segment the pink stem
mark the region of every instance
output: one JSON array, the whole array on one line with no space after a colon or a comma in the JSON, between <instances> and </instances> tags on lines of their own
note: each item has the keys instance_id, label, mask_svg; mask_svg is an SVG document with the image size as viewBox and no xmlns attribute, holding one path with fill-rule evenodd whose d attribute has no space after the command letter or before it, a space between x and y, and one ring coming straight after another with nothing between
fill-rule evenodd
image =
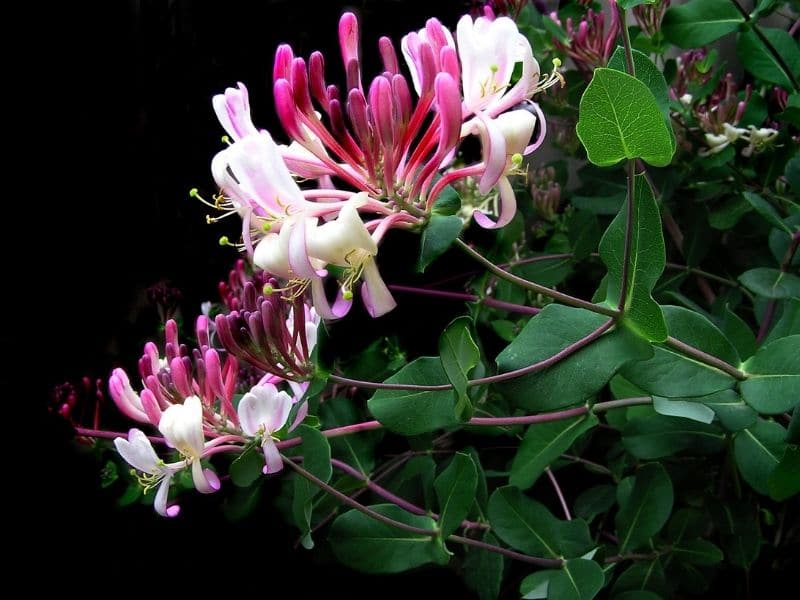
<instances>
[{"instance_id":1,"label":"pink stem","mask_svg":"<svg viewBox=\"0 0 800 600\"><path fill-rule=\"evenodd\" d=\"M456 292L418 288L408 286L389 284L389 289L393 291L413 293L421 295L425 295L466 301L469 302L478 302L488 306L522 314L529 314L534 315L539 313L542 309L507 302L490 298L481 298L476 295Z\"/></svg>"},{"instance_id":2,"label":"pink stem","mask_svg":"<svg viewBox=\"0 0 800 600\"><path fill-rule=\"evenodd\" d=\"M555 490L563 511L567 520L573 520L571 515L566 501L561 489L555 476L552 472L548 466L545 471L551 482Z\"/></svg>"}]
</instances>

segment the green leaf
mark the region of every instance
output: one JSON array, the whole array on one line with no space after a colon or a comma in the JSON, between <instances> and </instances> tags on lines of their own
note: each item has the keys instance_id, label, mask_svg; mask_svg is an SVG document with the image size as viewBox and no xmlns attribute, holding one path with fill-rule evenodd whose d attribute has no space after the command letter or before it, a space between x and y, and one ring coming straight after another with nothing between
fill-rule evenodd
<instances>
[{"instance_id":1,"label":"green leaf","mask_svg":"<svg viewBox=\"0 0 800 600\"><path fill-rule=\"evenodd\" d=\"M598 215L616 215L624 204L627 194L623 191L610 196L589 196L575 195L571 197L570 202L576 209Z\"/></svg>"},{"instance_id":2,"label":"green leaf","mask_svg":"<svg viewBox=\"0 0 800 600\"><path fill-rule=\"evenodd\" d=\"M632 419L626 424L623 433L623 444L627 451L638 458L647 460L669 456L687 449L704 454L717 452L724 447L724 433L716 426L676 417L668 417L656 414Z\"/></svg>"},{"instance_id":3,"label":"green leaf","mask_svg":"<svg viewBox=\"0 0 800 600\"><path fill-rule=\"evenodd\" d=\"M800 447L793 445L787 447L784 454L776 468L772 472L768 479L768 486L769 495L775 500L782 502L800 493Z\"/></svg>"},{"instance_id":4,"label":"green leaf","mask_svg":"<svg viewBox=\"0 0 800 600\"><path fill-rule=\"evenodd\" d=\"M455 416L452 390L434 391L378 390L368 402L368 407L373 416L390 430L405 435L415 435L459 424ZM395 374L387 379L385 383L397 383L431 385L442 384L448 382L439 357L421 357L408 364Z\"/></svg>"},{"instance_id":5,"label":"green leaf","mask_svg":"<svg viewBox=\"0 0 800 600\"><path fill-rule=\"evenodd\" d=\"M661 30L667 40L681 48L694 48L708 44L730 33L737 31L745 19L734 5L728 0L692 0L684 5L671 7L666 12L662 21Z\"/></svg>"},{"instance_id":6,"label":"green leaf","mask_svg":"<svg viewBox=\"0 0 800 600\"><path fill-rule=\"evenodd\" d=\"M263 474L264 460L263 455L252 446L241 453L231 464L229 468L229 474L232 482L238 487L248 487L258 479Z\"/></svg>"},{"instance_id":7,"label":"green leaf","mask_svg":"<svg viewBox=\"0 0 800 600\"><path fill-rule=\"evenodd\" d=\"M440 510L439 526L442 538L445 539L458 528L466 516L474 501L478 480L476 467L469 455L459 452L454 455L453 461L436 479L434 485Z\"/></svg>"},{"instance_id":8,"label":"green leaf","mask_svg":"<svg viewBox=\"0 0 800 600\"><path fill-rule=\"evenodd\" d=\"M589 257L592 252L596 251L601 235L597 217L591 212L583 210L574 210L567 218L566 224L568 228L567 234L572 248L573 260L579 261ZM616 214L616 210L611 214Z\"/></svg>"},{"instance_id":9,"label":"green leaf","mask_svg":"<svg viewBox=\"0 0 800 600\"><path fill-rule=\"evenodd\" d=\"M736 49L737 55L746 69L760 80L779 85L789 90L793 89L795 85L792 80L797 81L800 77L800 51L797 43L788 32L780 29L762 27L761 31L786 64L788 72L783 67L754 30L745 31L739 37Z\"/></svg>"},{"instance_id":10,"label":"green leaf","mask_svg":"<svg viewBox=\"0 0 800 600\"><path fill-rule=\"evenodd\" d=\"M788 411L800 403L800 335L792 335L774 341L763 347L742 366L749 378L740 383L740 390L745 402L757 411L766 414L775 414Z\"/></svg>"},{"instance_id":11,"label":"green leaf","mask_svg":"<svg viewBox=\"0 0 800 600\"><path fill-rule=\"evenodd\" d=\"M538 556L559 557L559 521L541 504L524 496L517 487L507 486L498 489L491 495L488 508L489 517L493 532L509 545L527 554Z\"/></svg>"},{"instance_id":12,"label":"green leaf","mask_svg":"<svg viewBox=\"0 0 800 600\"><path fill-rule=\"evenodd\" d=\"M465 583L478 594L479 600L496 600L499 596L503 577L504 559L501 554L477 548L469 547L468 551L463 564L463 575ZM484 536L483 541L488 544L497 545L498 541L492 534L487 532Z\"/></svg>"},{"instance_id":13,"label":"green leaf","mask_svg":"<svg viewBox=\"0 0 800 600\"><path fill-rule=\"evenodd\" d=\"M438 537L426 536L402 530L374 519L356 510L350 510L337 518L331 526L329 538L334 554L345 565L362 572L377 574L398 573L415 567L433 562L443 564L447 562L449 557ZM431 517L412 515L394 504L380 504L368 507L387 517L405 524L425 529L435 529L435 523Z\"/></svg>"},{"instance_id":14,"label":"green leaf","mask_svg":"<svg viewBox=\"0 0 800 600\"><path fill-rule=\"evenodd\" d=\"M327 438L320 431L306 425L300 425L296 430L302 440L303 468L326 483L330 480L332 473L330 447ZM294 477L294 490L292 502L292 512L295 523L300 530L303 537L301 542L305 548L310 549L314 546L310 533L314 497L320 493L320 488L298 474Z\"/></svg>"},{"instance_id":15,"label":"green leaf","mask_svg":"<svg viewBox=\"0 0 800 600\"><path fill-rule=\"evenodd\" d=\"M612 598L617 599L623 597L621 594L646 591L659 594L660 598L666 595L667 587L663 568L660 560L656 559L651 561L636 562L621 573L614 586L613 591Z\"/></svg>"},{"instance_id":16,"label":"green leaf","mask_svg":"<svg viewBox=\"0 0 800 600\"><path fill-rule=\"evenodd\" d=\"M604 573L599 564L591 560L579 559L573 559L565 562L561 570L554 573L550 579L548 590L548 598L563 600L592 600L603 587L605 582Z\"/></svg>"},{"instance_id":17,"label":"green leaf","mask_svg":"<svg viewBox=\"0 0 800 600\"><path fill-rule=\"evenodd\" d=\"M571 446L578 437L596 425L598 421L594 415L582 415L574 418L530 425L520 445L511 467L510 483L523 490L531 487L546 468Z\"/></svg>"},{"instance_id":18,"label":"green leaf","mask_svg":"<svg viewBox=\"0 0 800 600\"><path fill-rule=\"evenodd\" d=\"M632 383L650 394L666 397L694 397L707 395L722 390L734 387L737 381L729 375L710 366L692 359L673 349L665 346L658 346L652 359L627 365L621 369L621 374ZM735 349L720 330L707 319L694 311L675 306L664 306L663 311L671 335L679 340L732 364L739 364L739 358Z\"/></svg>"},{"instance_id":19,"label":"green leaf","mask_svg":"<svg viewBox=\"0 0 800 600\"><path fill-rule=\"evenodd\" d=\"M439 349L443 369L449 381L453 384L455 396L455 417L458 421L465 422L471 418L474 411L467 390L469 374L477 364L480 358L480 352L470 333L471 320L467 317L459 317L449 324L439 339Z\"/></svg>"},{"instance_id":20,"label":"green leaf","mask_svg":"<svg viewBox=\"0 0 800 600\"><path fill-rule=\"evenodd\" d=\"M447 216L456 215L461 207L461 200L457 190L450 185L446 185L439 194L432 208L432 213L436 215Z\"/></svg>"},{"instance_id":21,"label":"green leaf","mask_svg":"<svg viewBox=\"0 0 800 600\"><path fill-rule=\"evenodd\" d=\"M433 213L430 218L421 235L420 252L416 270L421 273L437 258L447 250L458 237L463 226L463 221L456 215L442 215Z\"/></svg>"},{"instance_id":22,"label":"green leaf","mask_svg":"<svg viewBox=\"0 0 800 600\"><path fill-rule=\"evenodd\" d=\"M560 571L549 569L535 572L527 576L520 584L520 593L523 600L546 600L548 597L549 586L551 578Z\"/></svg>"},{"instance_id":23,"label":"green leaf","mask_svg":"<svg viewBox=\"0 0 800 600\"><path fill-rule=\"evenodd\" d=\"M346 462L366 475L372 471L375 462L374 449L375 445L382 435L381 431L366 431L348 435L329 438L332 454ZM336 397L328 400L320 406L320 415L325 428L339 427L363 421L363 407L357 407L353 399L342 397Z\"/></svg>"},{"instance_id":24,"label":"green leaf","mask_svg":"<svg viewBox=\"0 0 800 600\"><path fill-rule=\"evenodd\" d=\"M730 431L738 431L747 427L755 423L758 415L752 408L745 403L736 391L728 389L694 399L696 401L700 401L713 410L723 427Z\"/></svg>"},{"instance_id":25,"label":"green leaf","mask_svg":"<svg viewBox=\"0 0 800 600\"><path fill-rule=\"evenodd\" d=\"M769 344L778 339L791 335L796 335L800 334L800 299L791 299L780 303L782 309L779 320L773 326L764 342Z\"/></svg>"},{"instance_id":26,"label":"green leaf","mask_svg":"<svg viewBox=\"0 0 800 600\"><path fill-rule=\"evenodd\" d=\"M597 516L610 510L616 501L615 488L610 485L604 484L589 488L584 491L576 498L574 508L576 516L590 522Z\"/></svg>"},{"instance_id":27,"label":"green leaf","mask_svg":"<svg viewBox=\"0 0 800 600\"><path fill-rule=\"evenodd\" d=\"M744 502L730 501L725 503L711 503L709 507L715 527L719 530L726 561L734 566L747 569L759 555L761 539L758 523L758 517L754 506Z\"/></svg>"},{"instance_id":28,"label":"green leaf","mask_svg":"<svg viewBox=\"0 0 800 600\"><path fill-rule=\"evenodd\" d=\"M723 333L733 345L740 357L748 357L755 353L757 348L756 336L747 324L726 305L722 314L718 319L719 327Z\"/></svg>"},{"instance_id":29,"label":"green leaf","mask_svg":"<svg viewBox=\"0 0 800 600\"><path fill-rule=\"evenodd\" d=\"M752 206L740 195L735 195L727 198L714 206L708 217L709 223L714 229L723 230L727 230L733 228L743 216L752 210Z\"/></svg>"},{"instance_id":30,"label":"green leaf","mask_svg":"<svg viewBox=\"0 0 800 600\"><path fill-rule=\"evenodd\" d=\"M562 556L569 558L587 557L585 556L597 547L590 533L588 525L583 519L578 518L574 518L566 521L559 521L558 527L559 539L559 546Z\"/></svg>"},{"instance_id":31,"label":"green leaf","mask_svg":"<svg viewBox=\"0 0 800 600\"><path fill-rule=\"evenodd\" d=\"M573 261L571 258L560 258L562 259L547 260L518 265L511 268L511 272L528 280L550 287L555 286L563 282L570 273L572 269ZM538 253L533 254L535 257Z\"/></svg>"},{"instance_id":32,"label":"green leaf","mask_svg":"<svg viewBox=\"0 0 800 600\"><path fill-rule=\"evenodd\" d=\"M675 152L676 140L671 124L669 90L667 83L661 70L644 53L634 49L632 52L636 78L646 85L653 95L660 110L671 140L673 154ZM625 73L627 69L624 48L618 46L608 63L608 67Z\"/></svg>"},{"instance_id":33,"label":"green leaf","mask_svg":"<svg viewBox=\"0 0 800 600\"><path fill-rule=\"evenodd\" d=\"M786 443L786 430L777 423L760 419L754 425L736 434L734 440L734 452L737 465L742 476L753 489L762 494L768 494L768 482L771 474L776 468L784 454Z\"/></svg>"},{"instance_id":34,"label":"green leaf","mask_svg":"<svg viewBox=\"0 0 800 600\"><path fill-rule=\"evenodd\" d=\"M246 488L236 487L232 493L226 496L222 504L222 511L225 517L231 522L236 523L248 518L261 503L262 485L261 484Z\"/></svg>"},{"instance_id":35,"label":"green leaf","mask_svg":"<svg viewBox=\"0 0 800 600\"><path fill-rule=\"evenodd\" d=\"M681 542L672 546L672 553L678 560L696 565L707 566L719 563L723 560L723 553L717 546L710 542L702 539L694 539Z\"/></svg>"},{"instance_id":36,"label":"green leaf","mask_svg":"<svg viewBox=\"0 0 800 600\"><path fill-rule=\"evenodd\" d=\"M770 203L757 194L750 192L743 192L744 198L766 221L772 225L787 232L791 236L793 233L792 229L784 223L777 211Z\"/></svg>"},{"instance_id":37,"label":"green leaf","mask_svg":"<svg viewBox=\"0 0 800 600\"><path fill-rule=\"evenodd\" d=\"M623 327L606 333L589 345L542 371L513 379L498 386L503 395L514 404L528 410L544 411L582 403L592 398L622 366L631 361L649 358L652 351L649 344ZM581 309L551 303L528 322L516 339L497 356L497 364L501 372L512 371L550 358L600 327L607 321L607 317Z\"/></svg>"},{"instance_id":38,"label":"green leaf","mask_svg":"<svg viewBox=\"0 0 800 600\"><path fill-rule=\"evenodd\" d=\"M715 414L713 410L703 404L689 400L672 399L658 396L653 396L653 407L657 413L666 416L684 418L702 423L708 424L713 421Z\"/></svg>"},{"instance_id":39,"label":"green leaf","mask_svg":"<svg viewBox=\"0 0 800 600\"><path fill-rule=\"evenodd\" d=\"M762 297L773 299L796 298L800 297L800 277L790 273L781 272L779 269L760 267L747 271L739 276L739 281L746 287L754 293Z\"/></svg>"},{"instance_id":40,"label":"green leaf","mask_svg":"<svg viewBox=\"0 0 800 600\"><path fill-rule=\"evenodd\" d=\"M615 520L619 539L620 553L636 549L644 544L664 526L672 510L673 502L673 487L668 474L659 463L648 463L636 473L632 493L621 504Z\"/></svg>"},{"instance_id":41,"label":"green leaf","mask_svg":"<svg viewBox=\"0 0 800 600\"><path fill-rule=\"evenodd\" d=\"M635 197L627 293L624 303L625 309L624 323L639 335L650 341L664 341L669 336L661 308L652 297L651 293L665 267L665 248L659 210L650 187L643 175L635 176ZM599 245L600 255L609 272L606 303L617 307L621 293L627 216L627 210L624 206L608 228Z\"/></svg>"},{"instance_id":42,"label":"green leaf","mask_svg":"<svg viewBox=\"0 0 800 600\"><path fill-rule=\"evenodd\" d=\"M580 101L579 118L576 129L579 138L585 147L589 161L598 166L611 166L624 159L640 158L654 166L665 166L670 163L674 152L673 141L655 98L646 85L634 77L613 69L597 68Z\"/></svg>"}]
</instances>

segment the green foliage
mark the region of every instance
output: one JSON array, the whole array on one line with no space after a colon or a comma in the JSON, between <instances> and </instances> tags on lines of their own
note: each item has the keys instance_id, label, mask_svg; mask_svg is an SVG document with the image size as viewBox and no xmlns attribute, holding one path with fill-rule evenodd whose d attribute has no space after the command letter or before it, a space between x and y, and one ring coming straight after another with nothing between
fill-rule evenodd
<instances>
[{"instance_id":1,"label":"green foliage","mask_svg":"<svg viewBox=\"0 0 800 600\"><path fill-rule=\"evenodd\" d=\"M467 392L468 376L478 363L480 356L480 352L470 333L471 319L464 317L460 317L448 325L439 340L439 350L444 371L448 379L453 386L456 397L455 402L455 418L462 422L468 421L473 414L474 410Z\"/></svg>"},{"instance_id":2,"label":"green foliage","mask_svg":"<svg viewBox=\"0 0 800 600\"><path fill-rule=\"evenodd\" d=\"M778 61L776 57L766 45L760 36L752 29L741 34L737 44L737 54L745 68L756 77L765 82L779 85L788 90L793 89L800 76L800 52L797 41L785 30L770 28L761 28L761 32L771 46L776 50L782 61Z\"/></svg>"},{"instance_id":3,"label":"green foliage","mask_svg":"<svg viewBox=\"0 0 800 600\"><path fill-rule=\"evenodd\" d=\"M458 237L463 226L463 222L458 216L437 214L433 213L430 218L421 235L420 250L417 266L418 272L424 272L429 265L449 248Z\"/></svg>"},{"instance_id":4,"label":"green foliage","mask_svg":"<svg viewBox=\"0 0 800 600\"><path fill-rule=\"evenodd\" d=\"M545 469L572 446L573 442L584 433L596 425L599 420L592 414L547 423L535 424L529 426L511 466L511 475L509 480L511 484L521 489L526 489L532 486Z\"/></svg>"},{"instance_id":5,"label":"green foliage","mask_svg":"<svg viewBox=\"0 0 800 600\"><path fill-rule=\"evenodd\" d=\"M623 306L625 311L624 322L629 328L649 341L664 341L668 334L661 307L653 300L651 293L665 266L665 251L659 212L649 184L643 176L635 176L633 224L630 246L631 261L627 273L628 284ZM622 285L626 232L627 210L624 206L607 230L600 243L600 255L608 270L606 303L616 307L619 303Z\"/></svg>"},{"instance_id":6,"label":"green foliage","mask_svg":"<svg viewBox=\"0 0 800 600\"><path fill-rule=\"evenodd\" d=\"M744 17L729 0L692 0L684 5L671 6L665 13L661 27L666 39L680 48L694 48L708 44L730 33L737 31L744 22Z\"/></svg>"},{"instance_id":7,"label":"green foliage","mask_svg":"<svg viewBox=\"0 0 800 600\"><path fill-rule=\"evenodd\" d=\"M466 516L475 499L475 494L478 481L478 474L474 463L469 455L461 453L456 453L451 463L436 479L434 483L440 511L439 524L441 536L445 538L459 528L462 521Z\"/></svg>"},{"instance_id":8,"label":"green foliage","mask_svg":"<svg viewBox=\"0 0 800 600\"><path fill-rule=\"evenodd\" d=\"M454 400L452 390L436 391L378 390L368 402L369 409L373 416L390 430L405 435L415 435L458 424L455 417ZM436 357L423 357L415 360L387 379L385 383L396 383L426 385L439 385L448 383L440 358Z\"/></svg>"},{"instance_id":9,"label":"green foliage","mask_svg":"<svg viewBox=\"0 0 800 600\"><path fill-rule=\"evenodd\" d=\"M735 458L737 466L744 480L748 482L752 488L762 494L768 494L768 483L771 475L781 461L786 447L786 430L777 423L760 419L754 425L737 433L734 439Z\"/></svg>"},{"instance_id":10,"label":"green foliage","mask_svg":"<svg viewBox=\"0 0 800 600\"><path fill-rule=\"evenodd\" d=\"M743 368L748 375L748 379L740 383L740 389L745 402L757 411L767 414L776 414L790 410L800 403L800 354L798 350L800 342L800 335L793 335L778 339L759 349L757 353L744 363Z\"/></svg>"},{"instance_id":11,"label":"green foliage","mask_svg":"<svg viewBox=\"0 0 800 600\"><path fill-rule=\"evenodd\" d=\"M401 530L393 526L376 520L356 510L350 510L337 518L332 525L328 538L335 555L344 564L354 569L367 573L396 573L429 563L447 564L449 557L439 538ZM433 529L436 525L431 517L413 515L392 504L380 504L368 507L374 511L401 523L424 529Z\"/></svg>"},{"instance_id":12,"label":"green foliage","mask_svg":"<svg viewBox=\"0 0 800 600\"><path fill-rule=\"evenodd\" d=\"M665 525L673 507L673 486L668 474L659 463L648 463L636 473L632 490L629 495L620 502L620 508L615 521L621 553L637 549L647 542Z\"/></svg>"},{"instance_id":13,"label":"green foliage","mask_svg":"<svg viewBox=\"0 0 800 600\"><path fill-rule=\"evenodd\" d=\"M664 166L670 163L674 150L674 141L663 118L657 101L648 87L636 78L613 69L600 68L595 70L592 80L581 98L580 115L576 131L587 152L590 161L599 166L611 166L624 159L640 158L653 166Z\"/></svg>"},{"instance_id":14,"label":"green foliage","mask_svg":"<svg viewBox=\"0 0 800 600\"><path fill-rule=\"evenodd\" d=\"M332 473L330 447L327 438L317 430L305 425L300 425L296 431L302 439L303 459L302 467L310 473L325 482L330 480ZM295 523L300 530L302 543L305 548L309 549L315 547L310 532L314 498L320 493L320 488L297 473L295 476L292 505L292 512Z\"/></svg>"},{"instance_id":15,"label":"green foliage","mask_svg":"<svg viewBox=\"0 0 800 600\"><path fill-rule=\"evenodd\" d=\"M582 403L592 398L622 366L630 362L648 358L652 350L646 342L626 329L615 329L572 355L541 371L513 379L501 386L503 395L516 405L529 410L544 411ZM530 320L514 341L497 356L497 364L501 372L511 371L551 358L572 344L587 336L607 321L607 317L581 309L552 304Z\"/></svg>"}]
</instances>

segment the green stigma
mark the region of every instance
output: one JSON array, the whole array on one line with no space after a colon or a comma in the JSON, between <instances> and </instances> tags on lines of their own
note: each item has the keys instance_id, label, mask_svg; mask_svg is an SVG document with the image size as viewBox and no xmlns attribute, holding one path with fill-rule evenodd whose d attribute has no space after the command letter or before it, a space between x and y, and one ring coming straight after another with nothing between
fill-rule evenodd
<instances>
[{"instance_id":1,"label":"green stigma","mask_svg":"<svg viewBox=\"0 0 800 600\"><path fill-rule=\"evenodd\" d=\"M556 57L552 59L553 66L557 69L561 67L562 63L561 59L557 57Z\"/></svg>"},{"instance_id":2,"label":"green stigma","mask_svg":"<svg viewBox=\"0 0 800 600\"><path fill-rule=\"evenodd\" d=\"M522 164L523 160L523 156L519 153L516 153L511 156L511 160L512 164L516 167L518 167Z\"/></svg>"},{"instance_id":3,"label":"green stigma","mask_svg":"<svg viewBox=\"0 0 800 600\"><path fill-rule=\"evenodd\" d=\"M274 289L272 285L268 283L263 285L262 292L264 296L269 296L273 294L274 293Z\"/></svg>"},{"instance_id":4,"label":"green stigma","mask_svg":"<svg viewBox=\"0 0 800 600\"><path fill-rule=\"evenodd\" d=\"M345 300L349 301L353 299L353 294L352 290L348 289L344 290L342 295Z\"/></svg>"},{"instance_id":5,"label":"green stigma","mask_svg":"<svg viewBox=\"0 0 800 600\"><path fill-rule=\"evenodd\" d=\"M219 238L219 242L218 242L220 246L229 246L231 245L228 237L224 235Z\"/></svg>"},{"instance_id":6,"label":"green stigma","mask_svg":"<svg viewBox=\"0 0 800 600\"><path fill-rule=\"evenodd\" d=\"M199 192L197 188L192 188L191 190L190 188L189 195L190 197L195 198L199 196Z\"/></svg>"}]
</instances>

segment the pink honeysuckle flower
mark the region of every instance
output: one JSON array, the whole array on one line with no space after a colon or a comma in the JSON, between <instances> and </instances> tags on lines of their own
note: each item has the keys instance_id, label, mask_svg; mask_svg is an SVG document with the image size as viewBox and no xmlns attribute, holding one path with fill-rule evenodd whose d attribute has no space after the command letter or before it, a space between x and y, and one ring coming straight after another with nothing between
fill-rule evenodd
<instances>
[{"instance_id":1,"label":"pink honeysuckle flower","mask_svg":"<svg viewBox=\"0 0 800 600\"><path fill-rule=\"evenodd\" d=\"M301 293L284 296L279 293L277 280L273 279L261 290L257 290L252 282L246 282L240 309L216 316L216 328L219 341L231 355L260 370L277 378L272 383L282 380L297 382L306 382L314 376L314 367L311 361L311 351L316 340L316 326L319 321L317 315L303 302ZM308 335L313 329L313 338L309 339ZM311 328L307 327L309 321L315 325Z\"/></svg>"},{"instance_id":2,"label":"pink honeysuckle flower","mask_svg":"<svg viewBox=\"0 0 800 600\"><path fill-rule=\"evenodd\" d=\"M416 32L412 32L402 38L401 43L401 49L410 72L415 91L421 96L426 89L430 89L432 82L431 73L435 74L442 71L447 72L458 81L460 71L455 50L456 46L451 32L436 19L432 18L427 21L425 28Z\"/></svg>"},{"instance_id":3,"label":"pink honeysuckle flower","mask_svg":"<svg viewBox=\"0 0 800 600\"><path fill-rule=\"evenodd\" d=\"M123 369L115 368L109 380L109 391L112 398L119 410L127 417L135 421L143 423L151 423L150 419L148 415L145 411L140 396L133 390L128 377Z\"/></svg>"},{"instance_id":4,"label":"pink honeysuckle flower","mask_svg":"<svg viewBox=\"0 0 800 600\"><path fill-rule=\"evenodd\" d=\"M595 68L606 66L617 45L616 41L621 29L621 25L617 10L611 10L612 20L607 30L605 26L605 16L602 11L597 12L589 8L584 18L575 26L571 17L566 20L566 34L569 39L569 43L565 44L555 37L554 42L557 48L570 56L578 69L587 76L590 76ZM549 17L560 26L561 22L554 11Z\"/></svg>"},{"instance_id":5,"label":"pink honeysuckle flower","mask_svg":"<svg viewBox=\"0 0 800 600\"><path fill-rule=\"evenodd\" d=\"M140 484L144 487L145 493L157 485L158 487L154 503L154 508L159 515L166 517L176 517L179 513L181 508L177 505L167 506L170 485L173 475L186 466L186 461L167 464L158 457L149 439L141 430L133 428L129 431L128 438L118 437L114 439L115 448L127 463L140 473L138 477Z\"/></svg>"},{"instance_id":6,"label":"pink honeysuckle flower","mask_svg":"<svg viewBox=\"0 0 800 600\"><path fill-rule=\"evenodd\" d=\"M507 17L501 17L491 20L485 17L479 17L473 21L472 17L465 15L458 22L456 32L461 71L465 115L483 111L491 116L495 116L530 98L539 88L540 69L527 38L519 32L514 21ZM521 78L511 87L510 81L517 62L522 64Z\"/></svg>"},{"instance_id":7,"label":"pink honeysuckle flower","mask_svg":"<svg viewBox=\"0 0 800 600\"><path fill-rule=\"evenodd\" d=\"M220 487L219 479L214 472L209 469L203 469L201 462L205 449L205 437L203 431L203 407L200 400L197 396L190 396L184 400L184 404L173 404L164 411L159 424L159 429L169 445L177 450L185 457L187 465L191 465L193 481L196 489L200 492L205 494L217 491Z\"/></svg>"},{"instance_id":8,"label":"pink honeysuckle flower","mask_svg":"<svg viewBox=\"0 0 800 600\"><path fill-rule=\"evenodd\" d=\"M258 132L251 119L248 92L243 83L239 82L236 88L227 88L223 94L215 95L212 100L213 107L220 122L228 134L235 142L247 136Z\"/></svg>"},{"instance_id":9,"label":"pink honeysuckle flower","mask_svg":"<svg viewBox=\"0 0 800 600\"><path fill-rule=\"evenodd\" d=\"M247 436L260 438L265 459L264 474L275 473L282 469L282 461L273 434L282 428L287 422L293 403L291 396L283 391L279 391L272 383L264 383L254 387L242 397L238 407L239 419L243 431Z\"/></svg>"}]
</instances>

